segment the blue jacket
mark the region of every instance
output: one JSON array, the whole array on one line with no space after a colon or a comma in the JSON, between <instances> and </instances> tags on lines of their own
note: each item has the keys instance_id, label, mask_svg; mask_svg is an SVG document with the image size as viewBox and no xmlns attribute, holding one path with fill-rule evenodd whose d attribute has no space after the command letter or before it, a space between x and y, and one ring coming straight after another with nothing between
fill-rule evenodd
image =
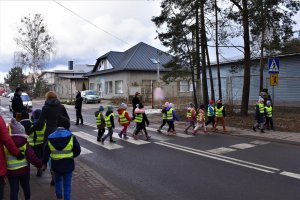
<instances>
[{"instance_id":1,"label":"blue jacket","mask_svg":"<svg viewBox=\"0 0 300 200\"><path fill-rule=\"evenodd\" d=\"M45 146L43 158L43 164L47 163L51 153L50 149L48 145L48 141L50 141L54 148L58 150L60 150L64 149L69 142L72 136L73 136L73 158L66 158L58 160L55 160L51 159L51 169L55 172L62 173L60 174L72 172L75 168L74 163L74 158L78 156L80 154L81 150L80 144L78 142L76 138L70 131L70 130L60 127L58 127L55 132L52 133L48 136L48 140Z\"/></svg>"}]
</instances>

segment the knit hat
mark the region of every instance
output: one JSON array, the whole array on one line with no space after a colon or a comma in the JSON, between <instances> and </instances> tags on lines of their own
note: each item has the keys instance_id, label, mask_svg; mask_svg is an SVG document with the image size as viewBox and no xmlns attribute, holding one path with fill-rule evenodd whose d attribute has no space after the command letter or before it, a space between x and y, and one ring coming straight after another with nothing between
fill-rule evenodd
<instances>
[{"instance_id":1,"label":"knit hat","mask_svg":"<svg viewBox=\"0 0 300 200\"><path fill-rule=\"evenodd\" d=\"M194 104L192 103L189 104L190 107L194 107Z\"/></svg>"},{"instance_id":2,"label":"knit hat","mask_svg":"<svg viewBox=\"0 0 300 200\"><path fill-rule=\"evenodd\" d=\"M57 127L62 127L68 129L70 128L70 120L67 118L61 115L58 115L57 118Z\"/></svg>"},{"instance_id":3,"label":"knit hat","mask_svg":"<svg viewBox=\"0 0 300 200\"><path fill-rule=\"evenodd\" d=\"M127 109L127 104L122 102L120 105L120 108Z\"/></svg>"},{"instance_id":4,"label":"knit hat","mask_svg":"<svg viewBox=\"0 0 300 200\"><path fill-rule=\"evenodd\" d=\"M167 107L169 106L169 102L165 102L164 106Z\"/></svg>"},{"instance_id":5,"label":"knit hat","mask_svg":"<svg viewBox=\"0 0 300 200\"><path fill-rule=\"evenodd\" d=\"M202 103L200 106L200 109L204 109L205 107Z\"/></svg>"},{"instance_id":6,"label":"knit hat","mask_svg":"<svg viewBox=\"0 0 300 200\"><path fill-rule=\"evenodd\" d=\"M17 134L26 134L24 126L19 122L18 123L14 117L13 119L12 117L10 126L11 128L11 133L12 135Z\"/></svg>"},{"instance_id":7,"label":"knit hat","mask_svg":"<svg viewBox=\"0 0 300 200\"><path fill-rule=\"evenodd\" d=\"M264 100L260 95L258 101L259 102L264 102Z\"/></svg>"},{"instance_id":8,"label":"knit hat","mask_svg":"<svg viewBox=\"0 0 300 200\"><path fill-rule=\"evenodd\" d=\"M220 103L222 103L222 101L223 100L219 99L217 100L217 104Z\"/></svg>"},{"instance_id":9,"label":"knit hat","mask_svg":"<svg viewBox=\"0 0 300 200\"><path fill-rule=\"evenodd\" d=\"M99 107L99 111L104 111L104 107L102 105Z\"/></svg>"},{"instance_id":10,"label":"knit hat","mask_svg":"<svg viewBox=\"0 0 300 200\"><path fill-rule=\"evenodd\" d=\"M174 108L174 104L173 103L169 103L169 106L172 108Z\"/></svg>"},{"instance_id":11,"label":"knit hat","mask_svg":"<svg viewBox=\"0 0 300 200\"><path fill-rule=\"evenodd\" d=\"M144 106L141 102L138 107L140 109L144 108Z\"/></svg>"},{"instance_id":12,"label":"knit hat","mask_svg":"<svg viewBox=\"0 0 300 200\"><path fill-rule=\"evenodd\" d=\"M269 105L271 105L271 101L269 100L267 100L266 104Z\"/></svg>"},{"instance_id":13,"label":"knit hat","mask_svg":"<svg viewBox=\"0 0 300 200\"><path fill-rule=\"evenodd\" d=\"M210 100L209 103L210 105L214 104L214 100Z\"/></svg>"},{"instance_id":14,"label":"knit hat","mask_svg":"<svg viewBox=\"0 0 300 200\"><path fill-rule=\"evenodd\" d=\"M107 106L107 111L113 111L113 107L110 105Z\"/></svg>"}]
</instances>

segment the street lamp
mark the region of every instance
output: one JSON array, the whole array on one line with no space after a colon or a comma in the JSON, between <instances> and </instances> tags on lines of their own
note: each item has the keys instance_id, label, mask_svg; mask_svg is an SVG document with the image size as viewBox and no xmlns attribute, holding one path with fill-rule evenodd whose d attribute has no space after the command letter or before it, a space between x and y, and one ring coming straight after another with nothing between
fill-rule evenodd
<instances>
[{"instance_id":1,"label":"street lamp","mask_svg":"<svg viewBox=\"0 0 300 200\"><path fill-rule=\"evenodd\" d=\"M150 59L153 64L157 64L157 81L158 83L160 79L159 76L159 69L160 61L155 59L156 58L150 58Z\"/></svg>"}]
</instances>

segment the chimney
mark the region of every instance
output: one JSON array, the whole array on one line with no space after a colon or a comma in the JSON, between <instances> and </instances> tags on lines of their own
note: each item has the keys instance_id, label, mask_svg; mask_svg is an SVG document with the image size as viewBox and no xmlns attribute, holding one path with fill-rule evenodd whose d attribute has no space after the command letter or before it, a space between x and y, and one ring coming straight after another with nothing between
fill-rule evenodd
<instances>
[{"instance_id":1,"label":"chimney","mask_svg":"<svg viewBox=\"0 0 300 200\"><path fill-rule=\"evenodd\" d=\"M73 70L73 61L68 61L68 70Z\"/></svg>"}]
</instances>

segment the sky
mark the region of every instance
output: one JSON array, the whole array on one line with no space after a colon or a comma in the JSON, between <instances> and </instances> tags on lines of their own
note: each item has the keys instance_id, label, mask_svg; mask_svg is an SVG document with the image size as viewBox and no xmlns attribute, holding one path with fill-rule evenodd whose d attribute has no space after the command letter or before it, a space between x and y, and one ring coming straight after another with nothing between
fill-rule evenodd
<instances>
[{"instance_id":1,"label":"sky","mask_svg":"<svg viewBox=\"0 0 300 200\"><path fill-rule=\"evenodd\" d=\"M68 1L16 1L0 0L0 82L3 82L3 78L13 65L14 52L19 50L14 40L17 36L17 28L22 25L20 21L22 17L38 13L42 14L48 27L48 33L55 38L56 44L56 52L51 58L47 69L67 69L67 64L69 60L73 60L75 64L95 64L97 58L110 51L124 51L140 42L143 42L164 51L168 51L156 37L157 28L151 20L152 17L160 14L161 10L160 6L161 0L128 0ZM231 57L242 53L233 49L227 50L227 49L222 52L225 56ZM66 7L76 13L79 17L67 10ZM300 16L299 14L294 18L299 22ZM212 52L210 56L213 61L215 57ZM80 18L81 17L94 24L93 25ZM300 21L297 25L299 28Z\"/></svg>"}]
</instances>

